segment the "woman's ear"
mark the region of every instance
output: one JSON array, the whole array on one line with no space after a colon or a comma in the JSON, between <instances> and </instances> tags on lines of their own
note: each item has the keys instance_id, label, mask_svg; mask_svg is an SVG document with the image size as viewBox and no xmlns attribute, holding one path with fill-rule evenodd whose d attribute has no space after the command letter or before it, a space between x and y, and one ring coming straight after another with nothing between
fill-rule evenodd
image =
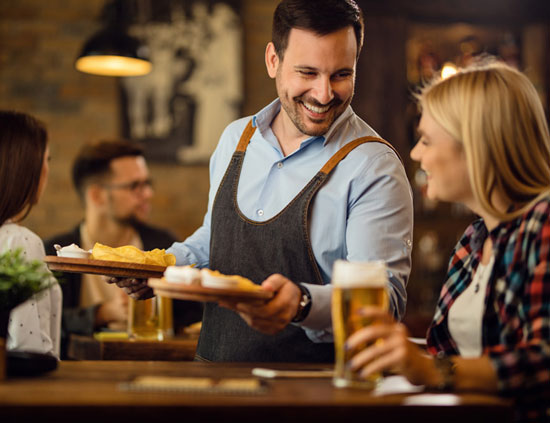
<instances>
[{"instance_id":1,"label":"woman's ear","mask_svg":"<svg viewBox=\"0 0 550 423\"><path fill-rule=\"evenodd\" d=\"M276 77L277 71L280 61L275 49L274 43L269 42L266 48L265 55L265 59L267 71L269 76L273 79Z\"/></svg>"}]
</instances>

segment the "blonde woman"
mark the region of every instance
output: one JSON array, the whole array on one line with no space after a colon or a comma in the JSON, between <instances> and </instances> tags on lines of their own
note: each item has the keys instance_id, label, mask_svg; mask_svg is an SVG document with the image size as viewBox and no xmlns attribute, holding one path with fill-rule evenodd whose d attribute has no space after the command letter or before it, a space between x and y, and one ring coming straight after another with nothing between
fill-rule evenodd
<instances>
[{"instance_id":1,"label":"blonde woman","mask_svg":"<svg viewBox=\"0 0 550 423\"><path fill-rule=\"evenodd\" d=\"M46 186L49 170L49 153L46 130L42 124L27 114L9 111L0 111L0 196L0 253L10 250L21 249L24 257L28 260L42 260L45 255L43 242L36 234L20 224L40 198ZM35 295L25 302L10 311L6 349L11 350L44 353L59 357L62 294L58 283Z\"/></svg>"},{"instance_id":2,"label":"blonde woman","mask_svg":"<svg viewBox=\"0 0 550 423\"><path fill-rule=\"evenodd\" d=\"M545 421L550 418L550 137L542 105L534 87L522 73L503 64L494 63L462 70L448 79L435 82L425 88L418 97L423 114L419 126L421 138L410 154L428 176L427 195L433 199L464 204L481 218L468 227L453 252L447 276L427 338L429 356L407 340L407 329L379 310L372 308L362 310L362 314L380 319L383 323L355 332L346 343L351 350L381 337L385 341L359 351L349 364L364 376L380 370L400 371L412 383L440 389L462 391L472 390L495 393L516 399L517 421Z\"/></svg>"}]
</instances>

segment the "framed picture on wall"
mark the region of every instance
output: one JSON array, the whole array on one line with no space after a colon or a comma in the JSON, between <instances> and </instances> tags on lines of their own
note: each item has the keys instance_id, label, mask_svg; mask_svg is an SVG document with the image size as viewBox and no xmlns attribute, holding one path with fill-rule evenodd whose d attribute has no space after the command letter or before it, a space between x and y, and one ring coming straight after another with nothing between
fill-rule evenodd
<instances>
[{"instance_id":1,"label":"framed picture on wall","mask_svg":"<svg viewBox=\"0 0 550 423\"><path fill-rule=\"evenodd\" d=\"M161 2L149 1L145 17L142 12L130 27L128 32L144 41L149 48L153 69L147 76L121 78L123 136L145 145L147 160L187 164L206 164L215 148L222 132L226 125L240 116L243 97L243 47L242 24L240 20L240 1L230 0L169 0Z\"/></svg>"}]
</instances>

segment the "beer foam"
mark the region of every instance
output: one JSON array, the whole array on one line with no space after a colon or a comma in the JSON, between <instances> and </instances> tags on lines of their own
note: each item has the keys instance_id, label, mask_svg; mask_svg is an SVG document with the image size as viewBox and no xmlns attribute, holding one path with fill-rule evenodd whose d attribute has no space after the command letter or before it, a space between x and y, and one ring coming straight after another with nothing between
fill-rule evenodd
<instances>
[{"instance_id":1,"label":"beer foam","mask_svg":"<svg viewBox=\"0 0 550 423\"><path fill-rule=\"evenodd\" d=\"M386 286L388 280L385 262L380 260L376 261L362 262L353 262L342 260L338 260L334 262L332 277L332 285L344 288L367 287L382 287Z\"/></svg>"}]
</instances>

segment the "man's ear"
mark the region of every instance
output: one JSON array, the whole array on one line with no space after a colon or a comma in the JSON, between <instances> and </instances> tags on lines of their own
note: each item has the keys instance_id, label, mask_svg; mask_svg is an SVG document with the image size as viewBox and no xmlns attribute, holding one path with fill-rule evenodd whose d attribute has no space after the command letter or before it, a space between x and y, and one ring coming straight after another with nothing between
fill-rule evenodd
<instances>
[{"instance_id":1,"label":"man's ear","mask_svg":"<svg viewBox=\"0 0 550 423\"><path fill-rule=\"evenodd\" d=\"M96 183L92 183L87 187L86 192L86 204L92 204L98 206L103 205L106 201L106 190L100 185Z\"/></svg>"},{"instance_id":2,"label":"man's ear","mask_svg":"<svg viewBox=\"0 0 550 423\"><path fill-rule=\"evenodd\" d=\"M280 61L275 49L274 43L269 42L266 48L265 55L265 59L267 71L269 76L273 79L276 77L277 71Z\"/></svg>"}]
</instances>

